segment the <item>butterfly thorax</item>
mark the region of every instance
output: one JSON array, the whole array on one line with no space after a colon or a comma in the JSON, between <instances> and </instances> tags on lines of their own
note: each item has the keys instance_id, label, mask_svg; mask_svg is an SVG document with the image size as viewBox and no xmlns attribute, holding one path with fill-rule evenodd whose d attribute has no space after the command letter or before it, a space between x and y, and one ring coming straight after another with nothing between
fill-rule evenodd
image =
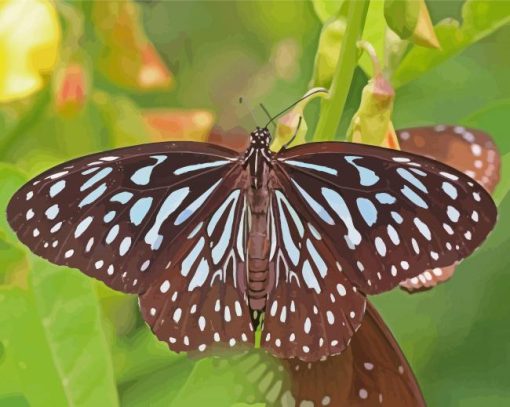
<instances>
[{"instance_id":1,"label":"butterfly thorax","mask_svg":"<svg viewBox=\"0 0 510 407\"><path fill-rule=\"evenodd\" d=\"M265 169L271 164L272 154L269 149L269 145L271 140L271 136L267 128L261 129L258 126L250 135L250 144L245 153L244 160L244 165L249 168L251 187L254 189L258 189L264 187L263 182L263 174Z\"/></svg>"},{"instance_id":2,"label":"butterfly thorax","mask_svg":"<svg viewBox=\"0 0 510 407\"><path fill-rule=\"evenodd\" d=\"M248 296L251 310L261 310L265 308L268 285L269 241L268 226L269 193L268 186L268 177L270 169L272 153L268 150L271 137L268 130L257 128L250 136L250 145L245 154L245 165L249 168L250 178L250 187L248 191L248 200L251 217L248 238Z\"/></svg>"}]
</instances>

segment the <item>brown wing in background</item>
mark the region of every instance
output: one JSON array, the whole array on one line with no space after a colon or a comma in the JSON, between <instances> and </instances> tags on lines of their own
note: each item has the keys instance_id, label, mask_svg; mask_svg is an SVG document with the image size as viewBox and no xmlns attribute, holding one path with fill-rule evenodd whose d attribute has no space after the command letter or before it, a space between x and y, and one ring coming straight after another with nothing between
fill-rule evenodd
<instances>
[{"instance_id":1,"label":"brown wing in background","mask_svg":"<svg viewBox=\"0 0 510 407\"><path fill-rule=\"evenodd\" d=\"M426 405L418 384L410 367L391 332L373 306L368 302L366 312L362 325L351 341L350 347L341 355L328 358L323 361L308 363L293 359L282 361L291 378L291 389L282 391L280 402L274 405L289 406L299 406L307 400L315 406L365 406L418 407Z\"/></svg>"},{"instance_id":2,"label":"brown wing in background","mask_svg":"<svg viewBox=\"0 0 510 407\"><path fill-rule=\"evenodd\" d=\"M471 177L479 183L489 192L493 192L500 178L500 156L496 146L489 135L479 130L457 126L438 125L434 127L422 127L403 129L396 132L402 150L426 156L451 166ZM427 290L447 280L453 276L455 269L455 265L431 269L413 278L407 279L400 284L401 288L409 292L418 292Z\"/></svg>"}]
</instances>

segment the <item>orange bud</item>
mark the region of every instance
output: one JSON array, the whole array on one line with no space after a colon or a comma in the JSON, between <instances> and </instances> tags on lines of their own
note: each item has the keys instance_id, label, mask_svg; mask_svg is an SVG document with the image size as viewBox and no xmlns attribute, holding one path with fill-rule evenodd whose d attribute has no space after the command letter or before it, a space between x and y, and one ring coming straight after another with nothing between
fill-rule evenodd
<instances>
[{"instance_id":1,"label":"orange bud","mask_svg":"<svg viewBox=\"0 0 510 407\"><path fill-rule=\"evenodd\" d=\"M142 114L145 122L150 132L151 137L153 141L181 140L206 141L214 122L214 116L211 112L202 110L166 109L147 110Z\"/></svg>"},{"instance_id":2,"label":"orange bud","mask_svg":"<svg viewBox=\"0 0 510 407\"><path fill-rule=\"evenodd\" d=\"M159 54L153 45L149 41L143 45L141 50L142 60L142 64L139 71L138 80L140 87L145 89L162 88L169 88L173 81L173 76L162 60Z\"/></svg>"},{"instance_id":3,"label":"orange bud","mask_svg":"<svg viewBox=\"0 0 510 407\"><path fill-rule=\"evenodd\" d=\"M100 69L107 78L118 85L135 90L144 90L167 89L173 82L173 77L161 58L153 44L149 41L144 30L140 7L132 0L125 0L121 1L100 1L92 3L92 19L102 47L97 63Z\"/></svg>"},{"instance_id":4,"label":"orange bud","mask_svg":"<svg viewBox=\"0 0 510 407\"><path fill-rule=\"evenodd\" d=\"M72 63L64 68L62 73L58 75L55 99L55 104L58 111L65 114L72 114L81 109L85 103L87 95L87 83L83 66L76 63Z\"/></svg>"},{"instance_id":5,"label":"orange bud","mask_svg":"<svg viewBox=\"0 0 510 407\"><path fill-rule=\"evenodd\" d=\"M383 147L399 150L401 149L400 146L394 127L392 122L390 121L388 125L388 129L385 137L381 145Z\"/></svg>"},{"instance_id":6,"label":"orange bud","mask_svg":"<svg viewBox=\"0 0 510 407\"><path fill-rule=\"evenodd\" d=\"M432 23L425 0L420 0L420 8L419 12L416 26L413 33L412 38L413 42L417 44L422 46L436 49L441 48Z\"/></svg>"}]
</instances>

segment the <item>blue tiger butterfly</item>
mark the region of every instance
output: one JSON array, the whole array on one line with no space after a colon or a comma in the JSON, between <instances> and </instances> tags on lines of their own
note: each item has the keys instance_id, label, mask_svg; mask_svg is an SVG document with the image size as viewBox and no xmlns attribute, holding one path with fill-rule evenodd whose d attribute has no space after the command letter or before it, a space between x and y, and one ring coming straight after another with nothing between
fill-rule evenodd
<instances>
[{"instance_id":1,"label":"blue tiger butterfly","mask_svg":"<svg viewBox=\"0 0 510 407\"><path fill-rule=\"evenodd\" d=\"M210 143L166 142L122 148L78 158L48 170L24 185L12 198L7 209L8 220L20 240L36 254L56 264L77 268L117 290L138 295L142 315L156 335L174 351L202 351L216 344L254 344L254 330L262 329L261 346L276 357L311 362L342 353L362 323L367 306L366 295L385 292L430 270L447 267L470 255L484 240L495 224L497 210L487 190L470 176L450 166L416 154L359 144L338 142L311 143L275 152L270 151L271 134L266 127L252 131L248 148L242 153Z\"/></svg>"}]
</instances>

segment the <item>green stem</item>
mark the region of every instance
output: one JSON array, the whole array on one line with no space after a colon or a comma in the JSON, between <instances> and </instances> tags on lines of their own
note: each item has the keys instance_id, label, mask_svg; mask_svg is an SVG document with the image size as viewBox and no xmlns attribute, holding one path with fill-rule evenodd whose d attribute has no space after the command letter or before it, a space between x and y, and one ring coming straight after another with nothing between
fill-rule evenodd
<instances>
[{"instance_id":1,"label":"green stem","mask_svg":"<svg viewBox=\"0 0 510 407\"><path fill-rule=\"evenodd\" d=\"M314 135L313 140L318 141L325 141L334 139L344 108L358 59L358 53L357 42L361 37L363 30L370 0L348 0L347 26L341 46L339 58L335 73L330 90L330 96L328 100L324 100L322 105L321 114Z\"/></svg>"}]
</instances>

